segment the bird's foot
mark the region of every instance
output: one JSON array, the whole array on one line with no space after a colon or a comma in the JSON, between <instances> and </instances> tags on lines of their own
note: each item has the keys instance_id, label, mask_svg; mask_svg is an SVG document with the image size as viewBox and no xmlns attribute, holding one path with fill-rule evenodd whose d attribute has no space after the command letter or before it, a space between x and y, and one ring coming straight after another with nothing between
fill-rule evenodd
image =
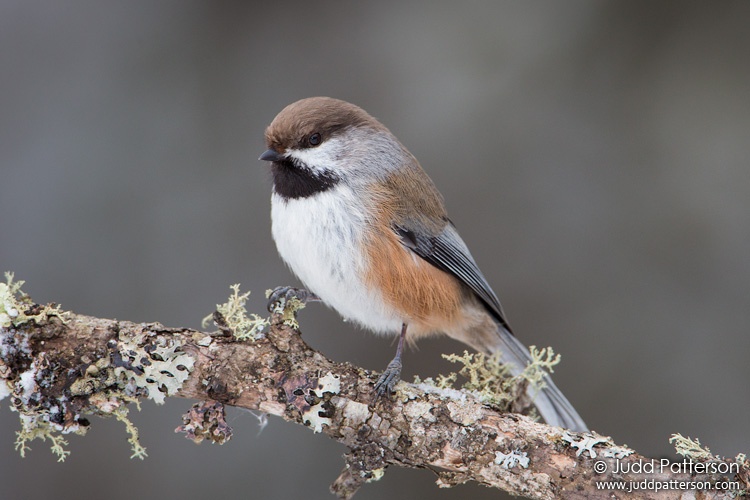
<instances>
[{"instance_id":1,"label":"bird's foot","mask_svg":"<svg viewBox=\"0 0 750 500\"><path fill-rule=\"evenodd\" d=\"M400 356L391 361L380 376L374 387L378 397L381 397L385 395L390 396L394 391L395 385L399 382L402 368L402 362L401 362Z\"/></svg>"},{"instance_id":2,"label":"bird's foot","mask_svg":"<svg viewBox=\"0 0 750 500\"><path fill-rule=\"evenodd\" d=\"M272 290L268 296L267 308L270 313L279 312L284 309L289 302L293 299L298 300L302 305L312 301L320 301L320 298L314 293L304 289L287 286L278 286Z\"/></svg>"}]
</instances>

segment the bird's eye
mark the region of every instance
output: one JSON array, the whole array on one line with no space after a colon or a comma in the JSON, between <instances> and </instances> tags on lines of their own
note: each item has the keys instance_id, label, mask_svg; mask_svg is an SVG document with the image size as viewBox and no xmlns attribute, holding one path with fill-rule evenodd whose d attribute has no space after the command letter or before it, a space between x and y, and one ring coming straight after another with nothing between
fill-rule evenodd
<instances>
[{"instance_id":1,"label":"bird's eye","mask_svg":"<svg viewBox=\"0 0 750 500\"><path fill-rule=\"evenodd\" d=\"M321 137L320 133L313 133L308 139L308 141L309 145L314 147L319 145L321 142Z\"/></svg>"}]
</instances>

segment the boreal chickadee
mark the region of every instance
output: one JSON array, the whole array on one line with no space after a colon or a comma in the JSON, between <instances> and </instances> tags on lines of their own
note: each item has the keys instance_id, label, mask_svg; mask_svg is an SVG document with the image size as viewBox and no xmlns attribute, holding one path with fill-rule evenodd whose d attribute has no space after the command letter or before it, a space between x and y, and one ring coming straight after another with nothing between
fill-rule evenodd
<instances>
[{"instance_id":1,"label":"boreal chickadee","mask_svg":"<svg viewBox=\"0 0 750 500\"><path fill-rule=\"evenodd\" d=\"M362 109L350 103L322 96L299 100L283 109L264 132L268 148L259 158L270 162L273 179L272 232L280 255L307 288L278 287L271 296L271 302L293 295L303 301L321 300L347 319L380 334L400 335L396 355L374 386L380 395L391 392L400 376L404 340L414 341L425 336L442 333L485 353L499 352L502 362L509 365L513 374L519 374L530 360L529 351L512 333L499 302L446 213L441 194L413 156L386 127ZM545 422L580 431L587 430L586 424L548 376L545 387L530 396Z\"/></svg>"}]
</instances>

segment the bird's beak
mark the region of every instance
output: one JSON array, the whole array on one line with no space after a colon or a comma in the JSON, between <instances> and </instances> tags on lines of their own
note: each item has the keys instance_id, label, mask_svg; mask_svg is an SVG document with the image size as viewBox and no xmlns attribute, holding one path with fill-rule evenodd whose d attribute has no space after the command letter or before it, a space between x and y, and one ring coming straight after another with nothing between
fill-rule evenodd
<instances>
[{"instance_id":1,"label":"bird's beak","mask_svg":"<svg viewBox=\"0 0 750 500\"><path fill-rule=\"evenodd\" d=\"M259 160L264 161L273 161L271 162L281 161L284 159L283 155L272 149L269 149L260 155Z\"/></svg>"}]
</instances>

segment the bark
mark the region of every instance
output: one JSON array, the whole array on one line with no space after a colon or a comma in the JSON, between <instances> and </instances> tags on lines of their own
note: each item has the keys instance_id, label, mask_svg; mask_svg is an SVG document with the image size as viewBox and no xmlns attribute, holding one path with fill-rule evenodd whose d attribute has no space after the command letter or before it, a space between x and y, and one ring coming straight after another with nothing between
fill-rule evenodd
<instances>
[{"instance_id":1,"label":"bark","mask_svg":"<svg viewBox=\"0 0 750 500\"><path fill-rule=\"evenodd\" d=\"M269 331L257 341L237 341L224 325L221 332L210 333L180 328L168 328L156 323L134 323L67 313L39 315L19 326L0 327L0 375L11 389L11 402L22 415L31 413L56 431L87 427L86 414L107 415L137 397L179 397L199 400L178 428L196 441L206 438L222 442L232 435L223 418L223 404L268 413L321 432L349 447L345 467L331 490L341 498L349 498L366 482L379 478L389 465L431 469L436 473L438 486L445 487L471 481L530 498L731 498L738 491L669 489L633 491L597 489L597 481L738 481L743 489L748 487L748 464L711 458L729 473L702 474L660 472L658 459L654 462L597 434L570 432L535 422L525 416L500 412L481 403L470 393L402 383L392 399L376 399L373 389L376 374L347 363L335 363L307 345L297 330L287 325L281 314L273 315ZM655 463L658 469L654 473L619 472L613 469ZM599 474L596 463L603 463L607 470Z\"/></svg>"}]
</instances>

